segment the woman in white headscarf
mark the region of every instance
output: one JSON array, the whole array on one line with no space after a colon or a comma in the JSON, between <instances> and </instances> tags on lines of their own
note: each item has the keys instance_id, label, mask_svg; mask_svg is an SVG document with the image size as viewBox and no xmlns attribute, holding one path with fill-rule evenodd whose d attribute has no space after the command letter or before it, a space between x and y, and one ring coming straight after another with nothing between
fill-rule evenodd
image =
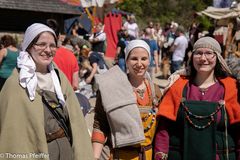
<instances>
[{"instance_id":1,"label":"woman in white headscarf","mask_svg":"<svg viewBox=\"0 0 240 160\"><path fill-rule=\"evenodd\" d=\"M239 88L236 80L232 75L226 63L221 55L221 48L218 42L214 39L210 37L203 37L196 41L193 47L193 52L190 58L189 66L188 70L177 71L172 75L170 77L170 82L168 86L165 90L165 94L160 104L158 113L159 121L155 139L155 160L165 160L169 159L180 160L220 160L227 159L231 160L240 159L240 126L240 104L238 98Z\"/></svg>"},{"instance_id":2,"label":"woman in white headscarf","mask_svg":"<svg viewBox=\"0 0 240 160\"><path fill-rule=\"evenodd\" d=\"M140 159L151 160L152 154L152 143L155 131L157 106L161 96L161 92L157 86L153 84L147 72L150 62L150 49L147 43L142 40L133 40L126 46L125 53L126 66L128 70L127 76L117 65L103 74L95 76L96 81L99 86L100 93L97 98L95 112L92 140L95 158L99 159L104 144L106 144L110 147L113 159L117 159L136 160Z\"/></svg>"},{"instance_id":3,"label":"woman in white headscarf","mask_svg":"<svg viewBox=\"0 0 240 160\"><path fill-rule=\"evenodd\" d=\"M57 40L54 31L45 25L38 23L34 23L26 29L21 51L17 61L17 67L6 82L0 94L0 148L1 158L8 159L12 155L18 156L17 160L22 158L31 159L70 160L93 160L92 149L90 139L84 119L78 101L72 88L68 81L62 72L56 68L52 62L56 50Z\"/></svg>"}]
</instances>

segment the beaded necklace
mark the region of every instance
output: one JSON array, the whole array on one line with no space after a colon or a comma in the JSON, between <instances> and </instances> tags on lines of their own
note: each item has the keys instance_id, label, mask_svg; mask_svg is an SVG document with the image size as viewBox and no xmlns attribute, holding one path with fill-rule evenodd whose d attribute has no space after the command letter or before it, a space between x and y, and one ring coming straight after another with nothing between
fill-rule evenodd
<instances>
[{"instance_id":1,"label":"beaded necklace","mask_svg":"<svg viewBox=\"0 0 240 160\"><path fill-rule=\"evenodd\" d=\"M156 110L153 108L151 108L148 115L147 120L152 114L152 119L150 123L149 123L147 127L144 128L144 133L148 132L151 128L156 118Z\"/></svg>"},{"instance_id":2,"label":"beaded necklace","mask_svg":"<svg viewBox=\"0 0 240 160\"><path fill-rule=\"evenodd\" d=\"M148 115L144 117L142 117L142 121L145 122L149 119L149 116L150 118L152 114L152 119L150 123L147 125L148 126L144 128L144 133L148 132L152 126L156 118L156 113L155 106L153 104L151 94L150 94L151 92L150 88L147 84L146 80L144 80L144 85L146 86L146 90L144 91L147 91L148 97L149 100L148 105L151 105L152 107L149 111ZM137 100L137 104L139 105L141 104L138 98L139 96L138 93L135 92L137 92L134 88L135 95L136 93ZM143 98L140 97L142 100L144 97L144 92L143 94Z\"/></svg>"},{"instance_id":3,"label":"beaded necklace","mask_svg":"<svg viewBox=\"0 0 240 160\"><path fill-rule=\"evenodd\" d=\"M206 116L202 116L198 115L192 113L185 104L184 101L186 100L183 98L182 102L181 102L184 109L184 111L187 121L194 127L198 129L204 129L210 126L214 121L214 117L217 113L224 105L224 103L220 101L218 106L216 110L210 114ZM193 121L191 119L192 116L194 119L201 120L206 119L210 119L207 123L206 125L201 126L193 123Z\"/></svg>"}]
</instances>

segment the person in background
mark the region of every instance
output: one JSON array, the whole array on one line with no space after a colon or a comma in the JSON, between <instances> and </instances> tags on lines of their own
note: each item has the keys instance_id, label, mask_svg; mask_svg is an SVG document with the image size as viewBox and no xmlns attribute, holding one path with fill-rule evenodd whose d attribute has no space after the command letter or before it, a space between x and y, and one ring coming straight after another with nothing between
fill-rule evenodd
<instances>
[{"instance_id":1,"label":"person in background","mask_svg":"<svg viewBox=\"0 0 240 160\"><path fill-rule=\"evenodd\" d=\"M16 42L12 36L10 35L5 35L1 37L2 47L3 47L0 51L0 92L6 80L11 74L14 68L16 67L17 63L17 58L19 54L19 50L16 47Z\"/></svg>"},{"instance_id":2,"label":"person in background","mask_svg":"<svg viewBox=\"0 0 240 160\"><path fill-rule=\"evenodd\" d=\"M3 47L4 48L2 40L0 38L0 51Z\"/></svg>"},{"instance_id":3,"label":"person in background","mask_svg":"<svg viewBox=\"0 0 240 160\"><path fill-rule=\"evenodd\" d=\"M77 59L72 51L71 51L63 46L61 46L57 48L56 53L53 60L57 65L63 72L66 76L71 84L74 90L75 91L79 89L79 68Z\"/></svg>"},{"instance_id":4,"label":"person in background","mask_svg":"<svg viewBox=\"0 0 240 160\"><path fill-rule=\"evenodd\" d=\"M151 32L153 39L156 33L156 30L154 26L154 24L151 20L150 22L149 20L147 28L150 28L150 32Z\"/></svg>"},{"instance_id":5,"label":"person in background","mask_svg":"<svg viewBox=\"0 0 240 160\"><path fill-rule=\"evenodd\" d=\"M80 93L79 76L79 67L77 58L75 57L79 55L79 53L80 49L74 51L74 47L76 50L76 45L78 49L78 44L74 45L73 41L70 36L66 36L63 41L62 44L58 43L59 44L55 55L53 60L66 76L71 84L80 104L80 106L84 115L85 116L91 108L90 103L87 98L87 97L83 95ZM47 25L54 30L58 38L58 41L60 41L59 26L56 20L54 19L50 19L47 21Z\"/></svg>"},{"instance_id":6,"label":"person in background","mask_svg":"<svg viewBox=\"0 0 240 160\"><path fill-rule=\"evenodd\" d=\"M57 65L63 72L66 76L71 84L74 90L75 91L79 89L79 68L77 59L72 51L67 47L65 46L67 45L71 46L69 43L71 42L69 37L65 37L63 44L57 48L55 55L53 60ZM57 37L59 38L59 26L56 20L52 19L50 21L50 18L47 22L47 25L55 31Z\"/></svg>"},{"instance_id":7,"label":"person in background","mask_svg":"<svg viewBox=\"0 0 240 160\"><path fill-rule=\"evenodd\" d=\"M165 94L161 102L157 116L159 117L159 121L155 139L155 160L164 160L171 159L178 160L182 159L191 160L221 160L225 159L240 160L240 104L238 99L239 87L235 78L231 77L231 72L221 54L221 48L218 42L214 39L210 37L203 37L196 41L193 47L193 54L191 55L188 69L183 69L171 75L169 79L169 84L165 90Z\"/></svg>"},{"instance_id":8,"label":"person in background","mask_svg":"<svg viewBox=\"0 0 240 160\"><path fill-rule=\"evenodd\" d=\"M101 22L99 23L95 26L96 31L95 32L91 37L90 35L89 41L92 45L92 51L97 52L103 56L104 56L106 48L106 33L104 31L104 26Z\"/></svg>"},{"instance_id":9,"label":"person in background","mask_svg":"<svg viewBox=\"0 0 240 160\"><path fill-rule=\"evenodd\" d=\"M115 59L115 63L121 68L123 72L127 72L126 71L125 57L124 50L126 46L126 42L124 38L124 32L121 28L117 33L118 40L117 47L116 55Z\"/></svg>"},{"instance_id":10,"label":"person in background","mask_svg":"<svg viewBox=\"0 0 240 160\"><path fill-rule=\"evenodd\" d=\"M127 44L132 40L137 39L135 37L129 34L127 29L124 27L122 27L122 29L124 33L124 35L123 36L127 43Z\"/></svg>"},{"instance_id":11,"label":"person in background","mask_svg":"<svg viewBox=\"0 0 240 160\"><path fill-rule=\"evenodd\" d=\"M214 38L214 34L215 28L214 26L210 26L208 29L208 33L204 36L209 37L210 37Z\"/></svg>"},{"instance_id":12,"label":"person in background","mask_svg":"<svg viewBox=\"0 0 240 160\"><path fill-rule=\"evenodd\" d=\"M169 60L170 56L169 49L169 45L168 43L169 39L168 35L170 34L171 30L170 25L171 25L170 23L166 23L163 29L162 33L164 37L164 41L162 45L163 45L162 50L162 58L168 58Z\"/></svg>"},{"instance_id":13,"label":"person in background","mask_svg":"<svg viewBox=\"0 0 240 160\"><path fill-rule=\"evenodd\" d=\"M159 57L158 55L159 59L159 66L162 62L163 54L162 55L162 50L165 39L165 36L163 34L163 30L161 26L160 22L159 22L155 24L155 28L156 32L155 33L154 38L157 42L158 46L158 51Z\"/></svg>"},{"instance_id":14,"label":"person in background","mask_svg":"<svg viewBox=\"0 0 240 160\"><path fill-rule=\"evenodd\" d=\"M158 73L160 69L159 67L158 48L157 41L153 39L152 32L151 33L151 28L146 28L145 31L145 38L143 40L147 42L147 43L150 47L151 57L150 61L149 72L151 76L152 80L153 78L155 73Z\"/></svg>"},{"instance_id":15,"label":"person in background","mask_svg":"<svg viewBox=\"0 0 240 160\"><path fill-rule=\"evenodd\" d=\"M136 22L136 19L134 15L133 14L129 16L128 17L128 18L126 22L124 23L123 27L127 30L129 35L133 36L135 39L139 38L139 28Z\"/></svg>"},{"instance_id":16,"label":"person in background","mask_svg":"<svg viewBox=\"0 0 240 160\"><path fill-rule=\"evenodd\" d=\"M161 96L161 92L158 86L154 85L148 73L147 72L151 57L150 49L147 43L142 40L133 40L126 46L125 55L126 65L129 71L127 75L116 65L103 74L95 77L99 88L96 103L92 137L94 155L97 160L100 157L104 144L110 147L111 153L111 158L115 159L138 160L143 159L152 160L152 143L154 136L157 122L156 119L157 106Z\"/></svg>"},{"instance_id":17,"label":"person in background","mask_svg":"<svg viewBox=\"0 0 240 160\"><path fill-rule=\"evenodd\" d=\"M80 36L78 34L79 25L78 22L75 22L72 27L71 30L71 35L75 36L76 37Z\"/></svg>"},{"instance_id":18,"label":"person in background","mask_svg":"<svg viewBox=\"0 0 240 160\"><path fill-rule=\"evenodd\" d=\"M73 53L71 54L74 54L75 56L74 49L74 45L73 44L70 36L65 36L65 37L62 42L61 45L58 45L59 47L63 47L67 49Z\"/></svg>"},{"instance_id":19,"label":"person in background","mask_svg":"<svg viewBox=\"0 0 240 160\"><path fill-rule=\"evenodd\" d=\"M69 82L65 76L60 70L56 68L52 61L57 48L57 38L54 31L46 25L39 23L34 23L28 27L25 33L22 45L22 49L17 60L17 68L7 80L0 93L0 153L18 154L28 156L28 159L35 159L35 157L29 157L33 154L37 155L39 159L62 160L93 160L93 153L89 135L83 114L82 113L76 96Z\"/></svg>"},{"instance_id":20,"label":"person in background","mask_svg":"<svg viewBox=\"0 0 240 160\"><path fill-rule=\"evenodd\" d=\"M173 52L171 62L171 73L173 73L181 68L183 64L186 50L188 46L188 41L185 35L184 34L184 30L183 26L178 26L177 30L176 31L177 38L175 39L173 44L171 48L171 49Z\"/></svg>"},{"instance_id":21,"label":"person in background","mask_svg":"<svg viewBox=\"0 0 240 160\"><path fill-rule=\"evenodd\" d=\"M134 37L130 36L125 28L123 26L123 29L122 29L117 32L118 40L117 47L117 51L115 59L116 64L118 64L120 68L121 68L123 72L126 72L126 70L125 55L124 50L127 44L132 40L134 40Z\"/></svg>"},{"instance_id":22,"label":"person in background","mask_svg":"<svg viewBox=\"0 0 240 160\"><path fill-rule=\"evenodd\" d=\"M174 44L173 43L177 36L176 33L177 27L178 29L178 24L174 22L171 22L170 29L167 35L166 36L167 43L168 47L170 47Z\"/></svg>"},{"instance_id":23,"label":"person in background","mask_svg":"<svg viewBox=\"0 0 240 160\"><path fill-rule=\"evenodd\" d=\"M81 55L80 61L86 63L86 61L87 59L90 65L91 66L87 65L89 67L85 68L87 69L89 73L85 75L87 75L87 77L85 78L85 82L88 84L90 84L94 85L94 76L97 74L101 74L106 71L107 71L108 68L107 67L103 57L99 54L98 53L93 51L85 45L83 46L82 46L80 55Z\"/></svg>"}]
</instances>

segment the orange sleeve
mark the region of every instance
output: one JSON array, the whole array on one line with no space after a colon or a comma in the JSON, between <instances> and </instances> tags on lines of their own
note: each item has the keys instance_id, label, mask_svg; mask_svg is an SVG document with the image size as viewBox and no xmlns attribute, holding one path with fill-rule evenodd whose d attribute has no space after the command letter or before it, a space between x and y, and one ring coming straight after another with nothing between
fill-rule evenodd
<instances>
[{"instance_id":1,"label":"orange sleeve","mask_svg":"<svg viewBox=\"0 0 240 160\"><path fill-rule=\"evenodd\" d=\"M105 144L107 137L108 134L109 136L110 130L110 129L107 118L106 113L103 108L102 103L100 92L98 90L97 94L95 110L95 112L93 126L92 138L92 142L96 142L100 143Z\"/></svg>"},{"instance_id":2,"label":"orange sleeve","mask_svg":"<svg viewBox=\"0 0 240 160\"><path fill-rule=\"evenodd\" d=\"M169 119L175 121L177 117L177 113L181 102L182 94L184 86L187 84L188 80L182 77L176 81L170 88L164 96L159 106L158 116L164 116L164 117ZM238 101L238 92L237 84L236 80L230 77L228 77L223 79L219 79L222 84L223 84L225 90L225 94L224 97L226 109L229 117L230 123L231 124L235 123L240 122L240 105Z\"/></svg>"},{"instance_id":3,"label":"orange sleeve","mask_svg":"<svg viewBox=\"0 0 240 160\"><path fill-rule=\"evenodd\" d=\"M92 141L93 142L97 142L103 144L105 143L106 138L103 133L104 132L99 131L101 130L94 129L92 135L92 139L91 137Z\"/></svg>"},{"instance_id":4,"label":"orange sleeve","mask_svg":"<svg viewBox=\"0 0 240 160\"><path fill-rule=\"evenodd\" d=\"M237 81L234 79L230 77L226 77L228 78L220 79L220 81L223 85L225 90L225 94L224 97L226 109L229 117L230 123L231 124L235 123L240 122L240 105L238 101L238 94Z\"/></svg>"},{"instance_id":5,"label":"orange sleeve","mask_svg":"<svg viewBox=\"0 0 240 160\"><path fill-rule=\"evenodd\" d=\"M186 84L187 84L188 80L182 77L181 77L174 83L163 97L163 98L159 106L159 110L157 114L159 117L162 116L171 120L176 121L178 110L181 102L183 89Z\"/></svg>"}]
</instances>

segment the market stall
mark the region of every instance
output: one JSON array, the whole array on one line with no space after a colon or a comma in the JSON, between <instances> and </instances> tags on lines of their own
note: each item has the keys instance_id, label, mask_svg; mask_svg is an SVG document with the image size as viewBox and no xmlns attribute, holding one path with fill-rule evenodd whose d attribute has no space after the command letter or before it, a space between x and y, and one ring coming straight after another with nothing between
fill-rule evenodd
<instances>
[{"instance_id":1,"label":"market stall","mask_svg":"<svg viewBox=\"0 0 240 160\"><path fill-rule=\"evenodd\" d=\"M223 55L232 71L234 76L239 80L240 80L240 3L237 4L232 6L228 8L221 8L209 7L206 9L198 13L198 15L204 15L213 19L216 23L216 28L217 28L214 33L216 39L221 39L225 49Z\"/></svg>"}]
</instances>

